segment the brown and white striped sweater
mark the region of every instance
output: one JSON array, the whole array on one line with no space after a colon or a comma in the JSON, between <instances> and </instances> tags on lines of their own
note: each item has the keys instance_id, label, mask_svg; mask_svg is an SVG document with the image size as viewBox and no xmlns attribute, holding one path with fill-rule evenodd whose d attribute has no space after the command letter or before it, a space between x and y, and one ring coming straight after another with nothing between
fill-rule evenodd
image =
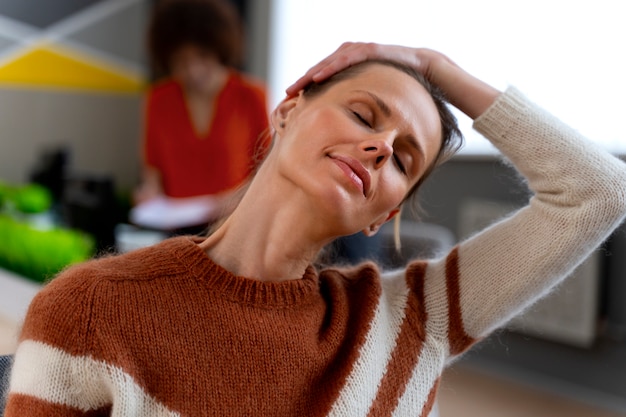
<instances>
[{"instance_id":1,"label":"brown and white striped sweater","mask_svg":"<svg viewBox=\"0 0 626 417\"><path fill-rule=\"evenodd\" d=\"M491 140L526 177L534 194L528 206L459 245L443 259L412 262L406 270L381 274L373 264L364 264L352 269L315 271L311 266L300 280L276 283L262 282L233 275L211 261L190 237L179 237L127 254L95 260L71 268L49 283L32 302L23 327L13 369L6 416L273 416L428 416L443 368L455 357L548 291L589 255L622 222L626 209L626 167L622 162L599 149L525 99L517 90L510 88L474 125Z\"/></svg>"}]
</instances>

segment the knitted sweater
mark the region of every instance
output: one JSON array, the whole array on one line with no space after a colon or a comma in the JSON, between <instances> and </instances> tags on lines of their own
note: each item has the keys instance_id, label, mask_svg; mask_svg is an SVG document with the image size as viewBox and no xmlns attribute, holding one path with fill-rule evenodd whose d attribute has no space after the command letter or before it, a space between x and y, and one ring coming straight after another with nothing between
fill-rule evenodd
<instances>
[{"instance_id":1,"label":"knitted sweater","mask_svg":"<svg viewBox=\"0 0 626 417\"><path fill-rule=\"evenodd\" d=\"M528 101L516 89L508 89L475 123L475 128L489 138L526 177L534 194L527 207L457 245L445 258L412 262L406 269L382 273L370 263L346 269L307 270L302 279L284 282L263 282L231 274L208 258L191 237L179 237L126 254L97 259L72 267L46 285L31 304L21 334L13 369L6 416L276 416L428 416L443 369L455 358L543 294L567 275L620 224L626 212L626 166Z\"/></svg>"}]
</instances>

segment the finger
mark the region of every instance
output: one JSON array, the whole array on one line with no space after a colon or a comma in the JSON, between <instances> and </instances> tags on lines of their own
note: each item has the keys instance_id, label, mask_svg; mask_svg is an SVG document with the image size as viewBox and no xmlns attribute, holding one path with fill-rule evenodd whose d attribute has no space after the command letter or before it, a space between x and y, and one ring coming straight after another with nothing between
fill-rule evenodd
<instances>
[{"instance_id":1,"label":"finger","mask_svg":"<svg viewBox=\"0 0 626 417\"><path fill-rule=\"evenodd\" d=\"M303 88L313 80L313 76L316 74L330 62L335 59L335 57L344 46L342 44L339 48L330 55L319 62L312 67L302 76L286 89L287 96L291 96L296 94Z\"/></svg>"},{"instance_id":2,"label":"finger","mask_svg":"<svg viewBox=\"0 0 626 417\"><path fill-rule=\"evenodd\" d=\"M312 76L308 72L300 78L286 89L286 93L289 97L297 95L297 93L301 90L312 81Z\"/></svg>"},{"instance_id":3,"label":"finger","mask_svg":"<svg viewBox=\"0 0 626 417\"><path fill-rule=\"evenodd\" d=\"M312 81L320 82L334 74L361 60L361 55L358 51L362 44L348 43L344 43L333 53L309 69L306 73L285 90L289 96L297 94L303 88Z\"/></svg>"},{"instance_id":4,"label":"finger","mask_svg":"<svg viewBox=\"0 0 626 417\"><path fill-rule=\"evenodd\" d=\"M326 74L324 77L320 78L319 74L326 68L334 61L335 57L329 57L312 67L302 76L299 79L286 89L286 91L289 96L297 94L297 93L312 81L321 81L327 77Z\"/></svg>"}]
</instances>

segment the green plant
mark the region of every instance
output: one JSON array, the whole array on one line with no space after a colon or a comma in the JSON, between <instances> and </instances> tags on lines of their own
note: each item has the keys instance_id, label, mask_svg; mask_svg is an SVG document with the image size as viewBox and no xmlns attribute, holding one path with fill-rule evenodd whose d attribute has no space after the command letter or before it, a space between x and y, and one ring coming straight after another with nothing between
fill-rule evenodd
<instances>
[{"instance_id":1,"label":"green plant","mask_svg":"<svg viewBox=\"0 0 626 417\"><path fill-rule=\"evenodd\" d=\"M51 278L67 266L84 261L93 256L95 249L94 239L90 235L74 230L57 227L44 230L37 229L26 222L17 220L7 215L0 215L0 262L0 266L38 282L44 282Z\"/></svg>"},{"instance_id":2,"label":"green plant","mask_svg":"<svg viewBox=\"0 0 626 417\"><path fill-rule=\"evenodd\" d=\"M47 188L41 185L33 183L22 185L11 185L0 182L0 208L7 210L15 210L22 213L29 214L43 213L51 207L53 200L51 193Z\"/></svg>"}]
</instances>

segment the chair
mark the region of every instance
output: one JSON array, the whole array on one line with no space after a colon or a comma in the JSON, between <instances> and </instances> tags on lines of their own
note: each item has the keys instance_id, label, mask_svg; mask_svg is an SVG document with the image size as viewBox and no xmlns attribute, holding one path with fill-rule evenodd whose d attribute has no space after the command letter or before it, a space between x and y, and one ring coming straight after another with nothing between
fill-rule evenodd
<instances>
[{"instance_id":1,"label":"chair","mask_svg":"<svg viewBox=\"0 0 626 417\"><path fill-rule=\"evenodd\" d=\"M367 260L374 260L385 270L403 267L410 261L416 259L426 259L433 258L443 255L453 247L456 242L456 238L452 231L441 225L407 219L402 219L400 227L400 238L401 246L399 250L395 247L394 226L394 221L385 223L381 228L378 234L373 237L367 237L360 232L353 235L338 238L333 244L332 250L324 262L328 264L354 264Z\"/></svg>"},{"instance_id":2,"label":"chair","mask_svg":"<svg viewBox=\"0 0 626 417\"><path fill-rule=\"evenodd\" d=\"M4 411L6 403L6 397L8 393L10 372L13 360L13 355L0 355L0 417L4 416Z\"/></svg>"},{"instance_id":3,"label":"chair","mask_svg":"<svg viewBox=\"0 0 626 417\"><path fill-rule=\"evenodd\" d=\"M400 240L401 246L400 250L396 249L394 242L394 234L393 221L384 224L379 233L381 237L379 260L384 269L392 269L405 266L410 260L417 259L426 259L438 257L443 255L451 249L456 244L456 238L452 231L446 227L437 224L425 222L420 222L408 219L402 219L400 226Z\"/></svg>"}]
</instances>

